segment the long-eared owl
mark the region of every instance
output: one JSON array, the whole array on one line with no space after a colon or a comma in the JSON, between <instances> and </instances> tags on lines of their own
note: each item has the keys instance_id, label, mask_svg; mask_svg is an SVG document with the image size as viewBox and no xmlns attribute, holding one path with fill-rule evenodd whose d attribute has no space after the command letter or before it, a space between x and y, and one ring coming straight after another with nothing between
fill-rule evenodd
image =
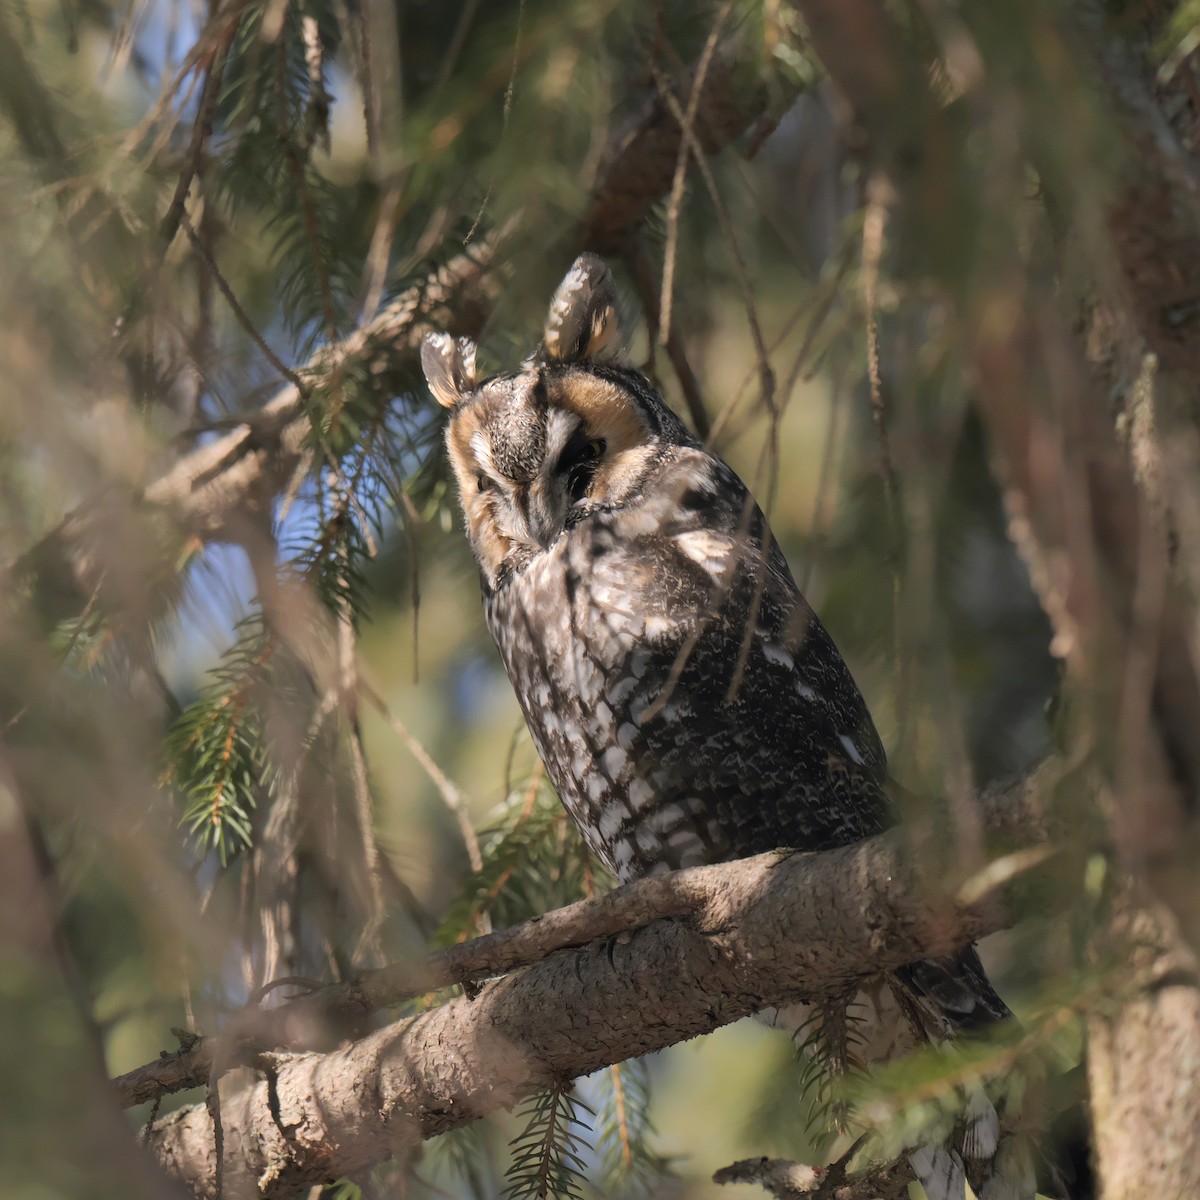
<instances>
[{"instance_id":1,"label":"long-eared owl","mask_svg":"<svg viewBox=\"0 0 1200 1200\"><path fill-rule=\"evenodd\" d=\"M873 836L899 819L887 790L885 754L863 698L837 648L799 591L760 510L738 474L690 434L642 373L616 362L621 344L613 279L602 260L586 254L577 260L552 298L541 346L516 372L479 379L472 342L434 333L422 345L422 363L432 394L453 413L445 436L471 544L480 569L486 619L551 780L593 852L623 881L661 870L734 859L782 847L816 852ZM889 979L901 1019L933 1040L1007 1016L972 949L954 958L915 964ZM934 1152L928 1166L940 1195L961 1197L958 1154ZM996 1149L993 1111L974 1139L983 1156Z\"/></svg>"}]
</instances>

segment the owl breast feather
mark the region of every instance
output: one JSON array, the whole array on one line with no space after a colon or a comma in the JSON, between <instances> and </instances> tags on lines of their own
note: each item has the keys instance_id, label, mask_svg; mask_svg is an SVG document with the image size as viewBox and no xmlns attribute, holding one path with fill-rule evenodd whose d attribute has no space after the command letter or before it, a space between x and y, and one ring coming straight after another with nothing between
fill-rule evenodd
<instances>
[{"instance_id":1,"label":"owl breast feather","mask_svg":"<svg viewBox=\"0 0 1200 1200\"><path fill-rule=\"evenodd\" d=\"M781 558L764 552L756 540L700 525L650 524L641 515L616 511L581 522L487 598L487 619L550 779L594 852L622 880L651 872L741 857L782 846L814 850L857 840L891 824L892 814L882 788L884 756L861 696L831 640L800 596Z\"/></svg>"}]
</instances>

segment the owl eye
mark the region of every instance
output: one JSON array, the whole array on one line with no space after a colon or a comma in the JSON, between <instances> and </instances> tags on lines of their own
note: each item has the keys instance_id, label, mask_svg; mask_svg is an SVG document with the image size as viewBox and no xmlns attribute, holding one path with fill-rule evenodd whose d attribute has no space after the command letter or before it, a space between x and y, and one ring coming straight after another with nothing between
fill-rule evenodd
<instances>
[{"instance_id":1,"label":"owl eye","mask_svg":"<svg viewBox=\"0 0 1200 1200\"><path fill-rule=\"evenodd\" d=\"M585 440L581 438L568 445L558 463L558 472L567 476L567 488L573 502L577 502L584 498L606 447L605 439L597 438Z\"/></svg>"},{"instance_id":2,"label":"owl eye","mask_svg":"<svg viewBox=\"0 0 1200 1200\"><path fill-rule=\"evenodd\" d=\"M477 474L477 489L479 493L484 493L490 490L493 485L491 479L483 473Z\"/></svg>"}]
</instances>

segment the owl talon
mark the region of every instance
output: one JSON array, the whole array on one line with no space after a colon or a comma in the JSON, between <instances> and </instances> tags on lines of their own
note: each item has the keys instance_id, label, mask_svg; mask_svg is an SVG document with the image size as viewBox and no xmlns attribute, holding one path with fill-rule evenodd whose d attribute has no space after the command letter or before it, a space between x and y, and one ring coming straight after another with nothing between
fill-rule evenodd
<instances>
[{"instance_id":1,"label":"owl talon","mask_svg":"<svg viewBox=\"0 0 1200 1200\"><path fill-rule=\"evenodd\" d=\"M615 972L618 969L615 959L615 949L618 944L623 944L622 939L622 935L617 934L605 940L605 950L606 956L610 965Z\"/></svg>"}]
</instances>

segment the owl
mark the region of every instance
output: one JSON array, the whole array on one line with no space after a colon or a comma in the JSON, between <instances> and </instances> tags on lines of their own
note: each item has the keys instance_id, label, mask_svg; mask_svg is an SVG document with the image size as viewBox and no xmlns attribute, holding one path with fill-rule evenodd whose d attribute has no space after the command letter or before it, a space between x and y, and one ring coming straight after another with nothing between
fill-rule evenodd
<instances>
[{"instance_id":1,"label":"owl","mask_svg":"<svg viewBox=\"0 0 1200 1200\"><path fill-rule=\"evenodd\" d=\"M834 642L802 595L755 499L735 472L689 432L642 373L618 362L621 341L614 281L602 260L586 254L576 261L552 298L540 348L514 372L480 379L472 342L434 333L422 345L422 364L432 395L452 413L445 436L468 536L480 570L485 618L550 779L593 853L623 882L658 871L730 860L782 847L818 852L873 836L899 820L888 789L885 753L863 698ZM871 1002L884 1042L914 1035L938 1042L1009 1016L971 948L956 957L915 964L889 977L886 1002ZM915 1151L912 1159L933 1200L963 1200L963 1163L958 1151L936 1146ZM965 1152L983 1160L996 1151L998 1122L989 1104L974 1114ZM1033 1197L1032 1187L991 1194Z\"/></svg>"}]
</instances>

